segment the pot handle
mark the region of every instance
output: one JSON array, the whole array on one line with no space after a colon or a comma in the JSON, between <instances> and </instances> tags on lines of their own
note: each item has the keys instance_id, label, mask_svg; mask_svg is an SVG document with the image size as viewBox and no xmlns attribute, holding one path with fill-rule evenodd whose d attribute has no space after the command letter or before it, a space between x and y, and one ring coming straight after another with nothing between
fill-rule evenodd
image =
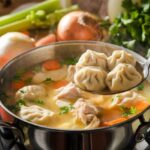
<instances>
[{"instance_id":1,"label":"pot handle","mask_svg":"<svg viewBox=\"0 0 150 150\"><path fill-rule=\"evenodd\" d=\"M5 150L11 150L12 148L16 150L26 150L26 149L23 143L24 143L24 136L22 131L18 128L8 123L3 123L5 122L0 121L0 149Z\"/></svg>"},{"instance_id":2,"label":"pot handle","mask_svg":"<svg viewBox=\"0 0 150 150\"><path fill-rule=\"evenodd\" d=\"M142 118L139 118L142 123L138 128L135 134L135 142L138 143L142 142L144 139L150 146L150 122L145 122L145 120L143 116L140 117Z\"/></svg>"}]
</instances>

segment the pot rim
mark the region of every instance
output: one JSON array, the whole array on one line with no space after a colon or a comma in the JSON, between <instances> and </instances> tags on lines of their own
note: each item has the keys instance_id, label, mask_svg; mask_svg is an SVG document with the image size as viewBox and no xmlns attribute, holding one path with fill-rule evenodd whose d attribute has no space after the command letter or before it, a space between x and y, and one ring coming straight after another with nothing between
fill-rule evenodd
<instances>
[{"instance_id":1,"label":"pot rim","mask_svg":"<svg viewBox=\"0 0 150 150\"><path fill-rule=\"evenodd\" d=\"M34 123L28 121L23 119L15 114L11 111L3 104L2 100L0 100L0 107L2 107L7 113L25 124L29 126L35 127L39 129L42 129L47 130L51 132L62 132L71 133L75 133L84 132L82 133L95 132L100 131L113 130L114 128L124 126L124 125L129 123L137 119L141 116L148 110L150 109L150 105L141 112L134 116L130 118L125 121L115 124L111 126L107 126L103 127L88 129L69 129L53 128L41 125ZM8 66L13 63L18 59L23 56L33 51L35 51L42 47L45 47L50 45L52 46L64 44L78 44L82 43L97 44L106 44L115 47L129 51L130 53L134 53L134 54L142 59L144 60L142 61L146 61L146 59L142 56L137 53L130 50L121 46L115 45L110 43L97 41L91 41L79 40L81 41L75 40L71 40L73 41L69 41L57 42L42 46L34 48L26 52L20 54L14 58L12 59L1 68L0 73L0 79L2 75L4 70L7 69Z\"/></svg>"}]
</instances>

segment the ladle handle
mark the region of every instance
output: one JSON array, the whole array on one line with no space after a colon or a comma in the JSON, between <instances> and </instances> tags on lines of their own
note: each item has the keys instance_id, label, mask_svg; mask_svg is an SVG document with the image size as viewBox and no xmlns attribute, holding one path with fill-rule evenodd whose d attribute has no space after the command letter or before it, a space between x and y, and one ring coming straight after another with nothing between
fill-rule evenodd
<instances>
[{"instance_id":1,"label":"ladle handle","mask_svg":"<svg viewBox=\"0 0 150 150\"><path fill-rule=\"evenodd\" d=\"M146 141L149 146L150 146L150 122L145 122L145 120L143 116L140 117L142 118L139 118L142 124L139 126L135 134L135 142L138 143L142 142L144 139Z\"/></svg>"},{"instance_id":2,"label":"ladle handle","mask_svg":"<svg viewBox=\"0 0 150 150\"><path fill-rule=\"evenodd\" d=\"M24 136L21 130L18 128L9 124L10 123L5 123L1 121L0 122L0 149L3 150L9 150L13 149L18 150L26 150L26 149L24 145Z\"/></svg>"}]
</instances>

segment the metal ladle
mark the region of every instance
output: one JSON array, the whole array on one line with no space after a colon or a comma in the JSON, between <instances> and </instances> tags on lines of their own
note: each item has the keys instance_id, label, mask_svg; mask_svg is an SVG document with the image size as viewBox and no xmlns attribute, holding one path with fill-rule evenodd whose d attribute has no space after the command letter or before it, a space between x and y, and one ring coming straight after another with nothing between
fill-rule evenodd
<instances>
[{"instance_id":1,"label":"metal ladle","mask_svg":"<svg viewBox=\"0 0 150 150\"><path fill-rule=\"evenodd\" d=\"M142 78L142 80L138 83L132 87L129 88L129 89L118 91L112 91L108 88L104 89L106 90L96 91L90 91L81 89L84 91L89 92L94 94L105 95L111 95L120 93L128 91L137 87L141 84L148 78L149 74L150 63L150 59L149 59L143 64L139 62L136 63L136 67L137 71L141 74Z\"/></svg>"}]
</instances>

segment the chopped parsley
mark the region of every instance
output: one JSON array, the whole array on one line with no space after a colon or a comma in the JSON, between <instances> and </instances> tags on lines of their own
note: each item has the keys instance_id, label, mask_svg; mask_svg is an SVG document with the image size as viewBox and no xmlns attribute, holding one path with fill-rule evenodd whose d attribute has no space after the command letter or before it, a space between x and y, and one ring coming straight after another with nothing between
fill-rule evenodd
<instances>
[{"instance_id":1,"label":"chopped parsley","mask_svg":"<svg viewBox=\"0 0 150 150\"><path fill-rule=\"evenodd\" d=\"M26 84L31 84L32 82L32 78L27 78L25 81Z\"/></svg>"},{"instance_id":2,"label":"chopped parsley","mask_svg":"<svg viewBox=\"0 0 150 150\"><path fill-rule=\"evenodd\" d=\"M137 88L137 90L143 90L144 88L144 84L140 84Z\"/></svg>"},{"instance_id":3,"label":"chopped parsley","mask_svg":"<svg viewBox=\"0 0 150 150\"><path fill-rule=\"evenodd\" d=\"M11 107L11 110L15 112L19 111L22 105L23 106L24 105L25 107L26 104L24 100L22 99L21 99L17 101L16 104Z\"/></svg>"},{"instance_id":4,"label":"chopped parsley","mask_svg":"<svg viewBox=\"0 0 150 150\"><path fill-rule=\"evenodd\" d=\"M70 58L63 60L62 64L71 65L75 65L78 61L78 59L76 58Z\"/></svg>"},{"instance_id":5,"label":"chopped parsley","mask_svg":"<svg viewBox=\"0 0 150 150\"><path fill-rule=\"evenodd\" d=\"M27 93L23 90L20 90L20 93L24 93L22 94Z\"/></svg>"},{"instance_id":6,"label":"chopped parsley","mask_svg":"<svg viewBox=\"0 0 150 150\"><path fill-rule=\"evenodd\" d=\"M120 106L121 112L122 110L122 114L125 118L126 117L130 115L133 115L137 113L137 111L136 107L130 106L132 107Z\"/></svg>"},{"instance_id":7,"label":"chopped parsley","mask_svg":"<svg viewBox=\"0 0 150 150\"><path fill-rule=\"evenodd\" d=\"M43 105L44 103L44 101L39 99L35 100L34 99L34 103L38 105Z\"/></svg>"},{"instance_id":8,"label":"chopped parsley","mask_svg":"<svg viewBox=\"0 0 150 150\"><path fill-rule=\"evenodd\" d=\"M25 71L26 70L22 69L20 70L14 75L13 80L13 81L17 81L21 80L22 75Z\"/></svg>"},{"instance_id":9,"label":"chopped parsley","mask_svg":"<svg viewBox=\"0 0 150 150\"><path fill-rule=\"evenodd\" d=\"M43 82L44 83L49 84L53 82L54 81L50 78L46 78Z\"/></svg>"},{"instance_id":10,"label":"chopped parsley","mask_svg":"<svg viewBox=\"0 0 150 150\"><path fill-rule=\"evenodd\" d=\"M36 66L33 68L34 72L40 72L41 70L41 66L37 65L39 66Z\"/></svg>"},{"instance_id":11,"label":"chopped parsley","mask_svg":"<svg viewBox=\"0 0 150 150\"><path fill-rule=\"evenodd\" d=\"M120 97L120 95L118 94L114 96L111 100L112 102L116 99L119 99Z\"/></svg>"},{"instance_id":12,"label":"chopped parsley","mask_svg":"<svg viewBox=\"0 0 150 150\"><path fill-rule=\"evenodd\" d=\"M65 114L72 110L73 109L74 109L73 105L69 104L71 105L60 107L60 114Z\"/></svg>"},{"instance_id":13,"label":"chopped parsley","mask_svg":"<svg viewBox=\"0 0 150 150\"><path fill-rule=\"evenodd\" d=\"M133 3L132 0L123 0L122 5L122 6L124 9L124 10L121 15L118 16L113 22L109 29L110 33L110 42L114 43L118 45L124 46L135 51L139 52L144 55L146 55L148 52L149 47L150 43L150 14L150 0L142 0L141 3L142 4Z\"/></svg>"}]
</instances>

